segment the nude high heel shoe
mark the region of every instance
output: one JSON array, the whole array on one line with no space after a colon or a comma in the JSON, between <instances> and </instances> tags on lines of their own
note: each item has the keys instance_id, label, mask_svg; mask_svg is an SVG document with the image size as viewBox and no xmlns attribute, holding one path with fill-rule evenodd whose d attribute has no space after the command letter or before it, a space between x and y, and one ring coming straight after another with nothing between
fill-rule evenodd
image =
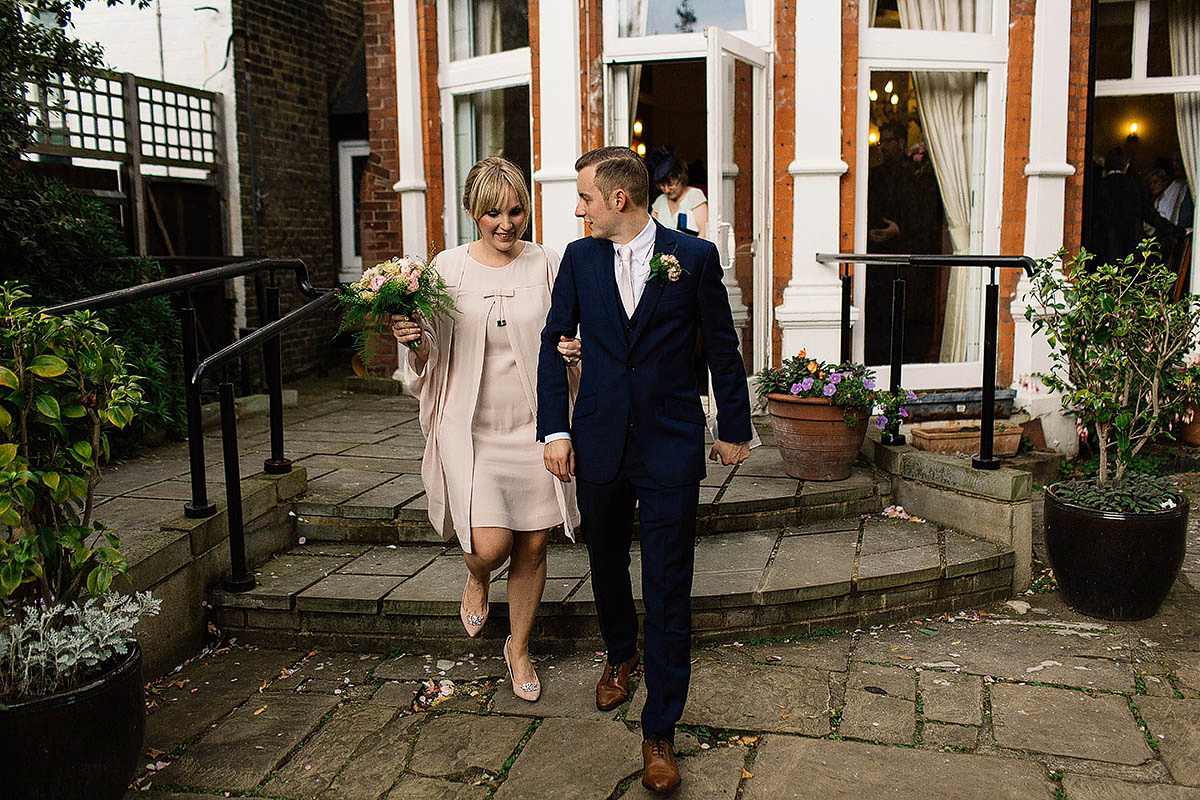
<instances>
[{"instance_id":1,"label":"nude high heel shoe","mask_svg":"<svg viewBox=\"0 0 1200 800\"><path fill-rule=\"evenodd\" d=\"M489 611L489 607L485 594L485 606L483 615L471 614L467 612L465 605L466 593L466 586L464 586L463 600L460 604L460 618L465 629L470 637L476 637L484 626L488 617ZM485 586L485 593L488 587Z\"/></svg>"},{"instance_id":2,"label":"nude high heel shoe","mask_svg":"<svg viewBox=\"0 0 1200 800\"><path fill-rule=\"evenodd\" d=\"M512 635L510 635L505 641L503 648L503 654L509 678L512 682L513 692L519 698L528 702L536 702L540 696L540 682L536 680L529 682L518 684L509 659L508 650L508 645Z\"/></svg>"}]
</instances>

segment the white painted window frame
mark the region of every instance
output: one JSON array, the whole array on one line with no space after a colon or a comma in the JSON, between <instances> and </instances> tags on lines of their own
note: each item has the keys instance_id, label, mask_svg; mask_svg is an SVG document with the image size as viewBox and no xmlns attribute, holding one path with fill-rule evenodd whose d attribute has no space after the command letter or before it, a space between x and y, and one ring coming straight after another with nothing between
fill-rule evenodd
<instances>
[{"instance_id":1,"label":"white painted window frame","mask_svg":"<svg viewBox=\"0 0 1200 800\"><path fill-rule=\"evenodd\" d=\"M621 37L618 30L619 12L619 0L603 0L602 21L605 60L609 63L636 62L690 58L703 58L707 52L707 42L703 31L675 34L665 34L636 37ZM747 29L727 31L763 50L773 50L774 3L770 0L746 0Z\"/></svg>"},{"instance_id":2,"label":"white painted window frame","mask_svg":"<svg viewBox=\"0 0 1200 800\"><path fill-rule=\"evenodd\" d=\"M443 246L447 248L457 246L459 231L459 203L458 188L460 181L456 159L457 126L455 116L455 102L459 96L523 85L532 85L531 51L528 46L483 56L451 61L449 44L450 34L450 0L438 0L437 10L438 26L438 82L440 93L443 143L444 217L445 239ZM532 143L532 112L530 108L530 135ZM535 218L534 209L530 209L531 226Z\"/></svg>"},{"instance_id":3,"label":"white painted window frame","mask_svg":"<svg viewBox=\"0 0 1200 800\"><path fill-rule=\"evenodd\" d=\"M976 146L983 145L982 175L996 177L984 183L982 196L976 196L971 228L971 251L999 253L1003 194L1004 141L1008 62L1008 0L993 0L991 34L871 28L865 14L860 16L859 80L855 123L860 147L856 147L855 182L855 252L867 252L867 213L866 202L870 148L865 146L869 120L870 75L873 71L972 72L985 74L984 103L988 122L975 128ZM903 383L906 389L928 389L978 385L982 372L982 360L964 362L903 364ZM861 361L865 352L865 324L853 326L853 357ZM854 295L858 303L866 296L865 268L855 270ZM982 342L982 313L978 337Z\"/></svg>"},{"instance_id":4,"label":"white painted window frame","mask_svg":"<svg viewBox=\"0 0 1200 800\"><path fill-rule=\"evenodd\" d=\"M354 217L353 178L353 158L370 155L369 141L364 140L344 140L337 143L339 225L341 244L341 256L339 278L341 282L350 282L358 279L362 273L362 254L354 252L354 236L356 221Z\"/></svg>"},{"instance_id":5,"label":"white painted window frame","mask_svg":"<svg viewBox=\"0 0 1200 800\"><path fill-rule=\"evenodd\" d=\"M1095 81L1095 97L1134 96L1156 94L1175 94L1189 92L1200 92L1200 75L1147 77L1147 63L1150 20L1150 0L1135 0L1131 55L1131 77L1126 79L1107 79ZM1190 276L1190 290L1193 294L1200 293L1200 249L1193 246ZM1101 0L1101 2L1116 2L1119 0ZM1195 217L1200 221L1200 210Z\"/></svg>"}]
</instances>

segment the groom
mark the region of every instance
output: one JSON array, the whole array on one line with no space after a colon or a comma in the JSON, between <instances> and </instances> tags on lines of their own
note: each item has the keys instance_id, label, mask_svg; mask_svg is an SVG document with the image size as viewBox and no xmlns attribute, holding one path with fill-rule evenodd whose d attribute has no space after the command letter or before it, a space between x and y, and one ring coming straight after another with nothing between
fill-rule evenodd
<instances>
[{"instance_id":1,"label":"groom","mask_svg":"<svg viewBox=\"0 0 1200 800\"><path fill-rule=\"evenodd\" d=\"M578 201L575 214L590 224L591 237L572 242L565 250L552 293L551 308L543 331L538 373L538 430L547 469L566 483L574 474L591 565L591 579L608 660L595 695L599 710L613 710L628 698L629 675L637 666L638 627L629 571L635 500L638 506L645 615L645 707L642 716L645 787L666 793L681 782L673 751L674 729L684 707L690 675L691 594L696 510L704 466L705 423L693 363L694 344L699 330L717 401L719 437L708 457L729 466L748 458L751 429L747 382L716 249L711 242L664 229L648 215L648 176L642 160L626 147L604 147L585 154L576 162ZM584 341L581 384L571 417L566 372L556 348L561 336L574 337L577 330Z\"/></svg>"}]
</instances>

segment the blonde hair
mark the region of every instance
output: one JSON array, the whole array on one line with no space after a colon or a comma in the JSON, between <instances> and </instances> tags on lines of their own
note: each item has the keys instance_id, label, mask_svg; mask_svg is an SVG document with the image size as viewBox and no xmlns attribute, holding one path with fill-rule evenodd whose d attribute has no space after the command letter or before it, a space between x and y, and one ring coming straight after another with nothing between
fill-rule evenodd
<instances>
[{"instance_id":1,"label":"blonde hair","mask_svg":"<svg viewBox=\"0 0 1200 800\"><path fill-rule=\"evenodd\" d=\"M609 146L595 149L584 154L576 161L574 168L578 172L589 166L595 166L594 183L600 192L607 207L612 192L619 188L624 190L633 205L643 209L648 208L649 196L649 177L646 167L641 158L629 148L618 146Z\"/></svg>"},{"instance_id":2,"label":"blonde hair","mask_svg":"<svg viewBox=\"0 0 1200 800\"><path fill-rule=\"evenodd\" d=\"M519 168L508 160L498 157L489 157L476 162L468 173L464 185L462 205L472 219L477 221L488 212L498 208L506 189L511 189L516 196L518 204L525 210L525 219L516 237L522 236L528 226L530 217L530 197L524 177Z\"/></svg>"}]
</instances>

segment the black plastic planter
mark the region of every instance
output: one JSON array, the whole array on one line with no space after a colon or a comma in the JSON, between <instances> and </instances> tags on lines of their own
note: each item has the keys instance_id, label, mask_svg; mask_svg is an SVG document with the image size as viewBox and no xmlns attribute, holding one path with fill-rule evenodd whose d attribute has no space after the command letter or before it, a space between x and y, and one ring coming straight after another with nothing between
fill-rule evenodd
<instances>
[{"instance_id":1,"label":"black plastic planter","mask_svg":"<svg viewBox=\"0 0 1200 800\"><path fill-rule=\"evenodd\" d=\"M28 800L122 800L141 760L145 723L145 705L141 673L142 655L137 643L115 667L81 688L0 708L0 780L3 796Z\"/></svg>"},{"instance_id":2,"label":"black plastic planter","mask_svg":"<svg viewBox=\"0 0 1200 800\"><path fill-rule=\"evenodd\" d=\"M1046 548L1059 587L1070 606L1083 614L1109 620L1137 620L1149 618L1157 612L1172 587L1183 560L1186 547L1189 504L1185 496L1177 495L1175 508L1149 513L1102 512L1065 502L1054 494L1055 486L1045 490L1044 513Z\"/></svg>"}]
</instances>

